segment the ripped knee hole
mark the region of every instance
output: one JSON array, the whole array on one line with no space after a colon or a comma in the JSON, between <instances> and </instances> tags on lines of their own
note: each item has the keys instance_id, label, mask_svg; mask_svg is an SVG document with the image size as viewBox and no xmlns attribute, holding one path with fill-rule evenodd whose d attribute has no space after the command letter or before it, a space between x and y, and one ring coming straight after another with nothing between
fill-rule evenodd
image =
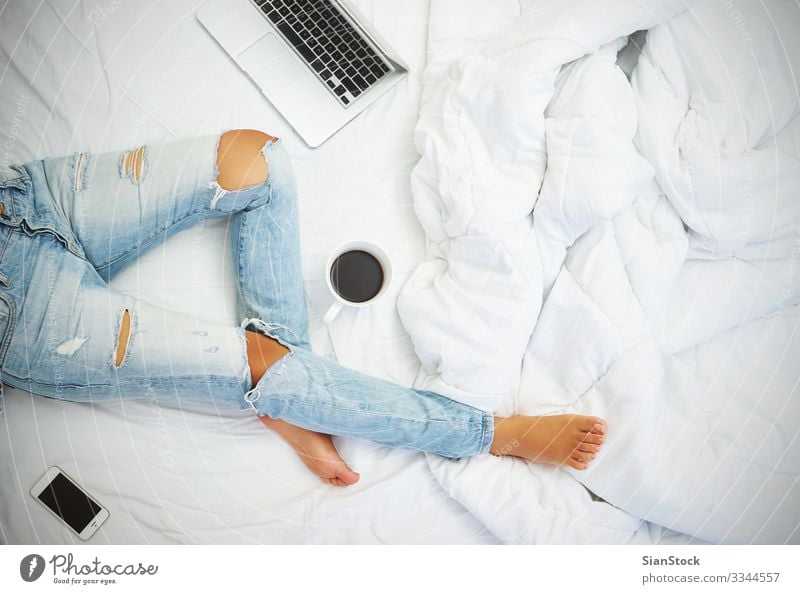
<instances>
[{"instance_id":1,"label":"ripped knee hole","mask_svg":"<svg viewBox=\"0 0 800 594\"><path fill-rule=\"evenodd\" d=\"M220 139L217 154L217 183L223 190L234 191L246 189L266 182L269 174L269 166L263 152L264 147L270 142L274 142L277 138L257 130L233 130L224 133Z\"/></svg>"}]
</instances>

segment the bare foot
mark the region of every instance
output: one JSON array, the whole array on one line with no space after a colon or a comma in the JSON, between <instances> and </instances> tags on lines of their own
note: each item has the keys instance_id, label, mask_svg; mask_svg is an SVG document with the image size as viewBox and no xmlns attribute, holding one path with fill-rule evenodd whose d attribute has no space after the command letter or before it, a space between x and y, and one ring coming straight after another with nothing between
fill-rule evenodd
<instances>
[{"instance_id":1,"label":"bare foot","mask_svg":"<svg viewBox=\"0 0 800 594\"><path fill-rule=\"evenodd\" d=\"M605 439L606 423L601 418L575 415L555 415L551 416L518 416L506 418L495 418L495 434L490 450L491 454L517 456L535 462L548 464L567 465L578 470L584 470L595 457Z\"/></svg>"},{"instance_id":2,"label":"bare foot","mask_svg":"<svg viewBox=\"0 0 800 594\"><path fill-rule=\"evenodd\" d=\"M333 443L330 435L315 432L292 425L280 420L272 419L266 415L258 419L267 427L275 431L289 443L312 473L321 478L323 482L335 486L344 487L355 483L361 478L359 474L350 469L338 453Z\"/></svg>"}]
</instances>

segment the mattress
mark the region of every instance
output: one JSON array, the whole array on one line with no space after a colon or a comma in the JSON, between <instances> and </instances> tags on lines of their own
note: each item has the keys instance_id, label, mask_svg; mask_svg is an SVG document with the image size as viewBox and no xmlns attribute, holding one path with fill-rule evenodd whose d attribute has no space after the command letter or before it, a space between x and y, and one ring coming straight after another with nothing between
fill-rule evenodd
<instances>
[{"instance_id":1,"label":"mattress","mask_svg":"<svg viewBox=\"0 0 800 594\"><path fill-rule=\"evenodd\" d=\"M364 372L411 386L420 365L394 306L401 286L424 256L425 238L413 210L409 178L418 157L412 137L418 116L427 44L429 0L410 0L400 5L372 0L354 2L412 67L409 78L319 149L309 150L249 80L205 32L194 16L197 3L186 0L96 3L91 0L31 3L13 0L0 7L0 157L5 165L79 150L102 151L237 128L259 128L284 139L293 157L299 184L303 261L314 350ZM48 466L57 465L73 476L110 510L110 519L92 539L91 544L180 543L494 543L495 537L437 484L422 453L387 449L356 439L336 439L341 454L362 475L359 484L343 490L328 486L309 473L289 447L248 413L189 402L174 408L131 399L112 405L86 405L49 400L6 386L0 428L0 536L2 543L80 543L27 493ZM225 221L215 219L178 234L112 279L111 287L169 309L221 323L236 324ZM386 299L373 307L343 312L329 328L320 322L332 299L323 281L325 260L338 245L353 238L379 242L394 260L394 283Z\"/></svg>"}]
</instances>

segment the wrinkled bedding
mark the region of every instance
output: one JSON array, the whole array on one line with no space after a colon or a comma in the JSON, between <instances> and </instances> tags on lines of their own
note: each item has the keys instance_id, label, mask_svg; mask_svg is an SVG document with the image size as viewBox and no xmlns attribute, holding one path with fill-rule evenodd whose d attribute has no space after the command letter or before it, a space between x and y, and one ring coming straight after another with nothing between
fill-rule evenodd
<instances>
[{"instance_id":1,"label":"wrinkled bedding","mask_svg":"<svg viewBox=\"0 0 800 594\"><path fill-rule=\"evenodd\" d=\"M429 455L428 462L442 486L506 543L635 542L647 520L700 541L719 543L800 543L800 333L800 127L797 74L800 69L800 7L787 1L758 3L622 1L439 0L432 6L426 84L415 141L422 157L412 176L415 210L428 238L427 255L402 289L397 307L422 365L415 384L498 414L582 413L603 416L610 426L606 447L588 471L544 467L488 455L455 462Z\"/></svg>"}]
</instances>

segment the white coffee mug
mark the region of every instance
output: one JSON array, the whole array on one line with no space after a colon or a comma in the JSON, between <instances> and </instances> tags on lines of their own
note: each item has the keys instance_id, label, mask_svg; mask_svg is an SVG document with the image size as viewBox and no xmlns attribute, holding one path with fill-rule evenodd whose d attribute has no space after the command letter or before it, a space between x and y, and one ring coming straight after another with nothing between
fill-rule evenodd
<instances>
[{"instance_id":1,"label":"white coffee mug","mask_svg":"<svg viewBox=\"0 0 800 594\"><path fill-rule=\"evenodd\" d=\"M326 272L325 276L328 287L335 300L323 318L325 324L330 324L345 306L354 307L365 307L374 303L387 292L392 280L392 264L387 254L379 247L371 242L363 241L352 241L342 245L331 254L326 265ZM331 278L332 268L338 257L347 252L360 250L368 253L378 260L383 272L383 283L375 296L365 302L353 302L344 298L336 291Z\"/></svg>"}]
</instances>

